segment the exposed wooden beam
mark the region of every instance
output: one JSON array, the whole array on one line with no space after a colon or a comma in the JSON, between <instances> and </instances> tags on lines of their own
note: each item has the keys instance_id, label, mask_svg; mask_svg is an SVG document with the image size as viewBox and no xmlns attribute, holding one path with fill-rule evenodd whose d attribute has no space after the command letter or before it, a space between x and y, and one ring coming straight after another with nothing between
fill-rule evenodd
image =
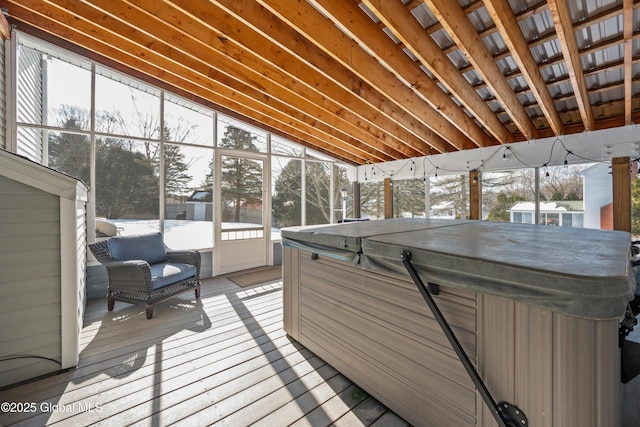
<instances>
[{"instance_id":1,"label":"exposed wooden beam","mask_svg":"<svg viewBox=\"0 0 640 427\"><path fill-rule=\"evenodd\" d=\"M173 1L208 28L210 32L223 32L228 41L225 46L234 41L243 49L232 55L240 58L247 55L241 52L250 51L264 61L259 66L259 72L277 80L284 75L290 81L285 85L320 105L324 105L338 116L344 116L347 121L364 128L381 142L401 153L405 157L420 156L428 142L422 135L432 135L432 131L416 121L398 113L398 107L389 101L347 69L336 64L334 60L289 27L282 25L275 16L254 1L220 1L205 11L196 3L188 1ZM270 43L275 43L278 49L263 49ZM210 22L216 22L216 27L211 26ZM157 2L145 1L152 4Z\"/></svg>"},{"instance_id":2,"label":"exposed wooden beam","mask_svg":"<svg viewBox=\"0 0 640 427\"><path fill-rule=\"evenodd\" d=\"M633 57L633 0L623 0L623 26L624 50L623 54L624 58L624 88L625 110L625 124L629 126L632 122L631 118L632 108L632 89L633 69L632 65Z\"/></svg>"},{"instance_id":3,"label":"exposed wooden beam","mask_svg":"<svg viewBox=\"0 0 640 427\"><path fill-rule=\"evenodd\" d=\"M166 43L170 43L182 52L197 59L207 65L212 64L218 69L267 94L286 102L292 107L307 115L314 117L328 127L342 130L348 135L370 148L372 153L376 151L395 159L418 155L416 150L412 150L400 140L388 141L393 138L388 133L365 125L364 121L354 117L345 107L314 91L308 91L304 97L297 89L298 79L280 68L275 67L273 62L258 58L251 50L233 43L227 34L209 27L206 21L233 21L233 19L210 3L196 8L196 15L201 19L196 19L179 9L147 0L134 0L128 3L132 6L126 10L110 1L92 0L101 4L104 10L123 19L128 18L139 22L139 28ZM242 23L233 23L259 45L265 46L266 41L248 28L242 28ZM355 123L363 123L359 127Z\"/></svg>"},{"instance_id":4,"label":"exposed wooden beam","mask_svg":"<svg viewBox=\"0 0 640 427\"><path fill-rule=\"evenodd\" d=\"M381 0L364 0L363 2L408 49L415 55L419 62L426 66L499 142L510 142L511 135L475 91L471 89L469 83L457 70L451 62L405 6L398 2L392 2ZM360 37L361 43L367 44L372 50L376 49L381 61L385 60L390 66L398 67L400 61L409 63L410 68L415 70L409 80L416 81L416 90L421 90L424 81L437 88L436 83L429 79L407 55L400 54L392 56L388 54L390 47L396 44L386 35L379 30L372 34L362 31ZM489 145L477 136L479 129L446 94L447 102L453 104L451 108L441 105L439 111L458 111L465 117L451 121L480 146ZM357 5L353 6L343 0L314 0L323 6L325 10L334 15L349 13L355 15L364 13ZM352 24L347 26L349 31L354 32L354 24L367 21L360 19L354 19ZM343 24L348 22L346 16L342 18ZM459 121L464 121L465 127L458 125ZM449 117L454 115L448 112ZM467 130L472 126L471 131Z\"/></svg>"},{"instance_id":5,"label":"exposed wooden beam","mask_svg":"<svg viewBox=\"0 0 640 427\"><path fill-rule=\"evenodd\" d=\"M192 69L198 70L204 75L211 75L211 68L216 69L216 79L224 75L228 78L236 80L260 92L264 98L269 98L270 102L282 102L303 115L314 118L315 126L330 133L342 132L345 138L364 148L373 156L380 158L397 159L415 155L416 151L411 151L407 154L381 143L381 139L369 134L367 129L360 128L331 111L332 105L322 106L314 102L310 93L305 98L291 88L296 81L263 62L244 49L240 49L228 40L225 35L202 26L199 22L191 21L188 26L193 35L168 25L167 20L189 21L187 17L176 9L162 8L166 12L160 20L157 15L162 11L151 8L155 2L138 1L144 5L153 9L149 12L131 3L125 8L108 0L85 0L97 6L106 13L121 20L130 19L137 23L138 29L150 35L157 43L153 44L153 50L160 51L160 42L180 52L172 56L189 62ZM210 14L217 18L212 12L214 8L209 4L199 12ZM399 141L397 147L406 148ZM205 43L200 40L208 35Z\"/></svg>"},{"instance_id":6,"label":"exposed wooden beam","mask_svg":"<svg viewBox=\"0 0 640 427\"><path fill-rule=\"evenodd\" d=\"M262 129L272 134L289 140L312 149L337 160L349 164L363 164L334 151L328 150L304 139L307 135L302 132L296 127L288 126L267 117L257 115L251 116L245 115L229 108L235 108L235 104L228 106L216 103L197 94L188 83L180 86L175 85L154 76L133 68L121 61L117 61L85 48L79 44L61 38L54 34L45 32L26 22L18 20L14 17L9 17L8 21L12 27L16 27L22 32L78 55L135 79L146 82L160 89L171 93L196 104ZM367 159L360 159L364 162Z\"/></svg>"},{"instance_id":7,"label":"exposed wooden beam","mask_svg":"<svg viewBox=\"0 0 640 427\"><path fill-rule=\"evenodd\" d=\"M318 130L315 121L289 110L290 114L286 113L288 106L270 99L265 102L256 102L251 96L253 89L245 86L233 89L226 85L227 81L224 76L212 73L218 79L203 76L186 67L190 61L185 59L185 63L175 59L170 61L155 52L146 49L145 44L134 43L124 35L138 30L111 22L116 30L106 31L95 24L110 18L100 11L82 10L89 18L81 18L68 12L34 0L20 0L20 4L13 4L11 9L19 15L30 14L31 23L47 32L54 29L57 35L74 43L82 45L93 51L120 62L127 63L141 72L168 82L178 87L187 88L200 96L229 107L249 116L258 115L271 126L297 129L296 134L304 140L309 140L324 151L329 147L339 155L353 163L360 164L366 163L372 154L356 145L345 143L343 139ZM168 50L167 55L181 57L177 52ZM75 7L81 7L79 3L73 2ZM149 40L147 44L155 44Z\"/></svg>"},{"instance_id":8,"label":"exposed wooden beam","mask_svg":"<svg viewBox=\"0 0 640 427\"><path fill-rule=\"evenodd\" d=\"M354 41L348 37L330 21L322 15L305 0L298 0L286 3L276 0L257 0L261 4L313 42L340 63L348 68L395 103L402 109L431 128L441 138L430 142L434 149L440 152L450 151L449 144L457 149L464 149L476 147L473 142L445 119L441 115L375 59L366 52Z\"/></svg>"},{"instance_id":9,"label":"exposed wooden beam","mask_svg":"<svg viewBox=\"0 0 640 427\"><path fill-rule=\"evenodd\" d=\"M509 3L501 0L485 0L485 6L498 29L513 58L520 70L524 79L527 83L531 91L554 133L559 135L564 133L564 128L545 82L533 57Z\"/></svg>"},{"instance_id":10,"label":"exposed wooden beam","mask_svg":"<svg viewBox=\"0 0 640 427\"><path fill-rule=\"evenodd\" d=\"M0 10L0 36L4 39L10 39L11 35L11 27L8 22L4 14Z\"/></svg>"},{"instance_id":11,"label":"exposed wooden beam","mask_svg":"<svg viewBox=\"0 0 640 427\"><path fill-rule=\"evenodd\" d=\"M480 146L493 145L486 134L455 104L451 98L438 87L436 83L420 69L420 63L427 67L457 98L499 142L509 141L511 136L503 125L462 76L411 14L400 2L368 1L363 2L386 26L400 41L399 46L371 21L355 0L348 2L337 0L316 0L326 11L341 20L348 31L354 34L362 44L366 45L375 52L378 58L393 67L410 82L415 82L412 87L428 97L431 92L437 93L441 101L432 97L437 109L462 131ZM402 46L408 47L418 60L418 64L402 51ZM395 48L397 55L388 55Z\"/></svg>"},{"instance_id":12,"label":"exposed wooden beam","mask_svg":"<svg viewBox=\"0 0 640 427\"><path fill-rule=\"evenodd\" d=\"M423 0L431 10L467 58L474 66L475 70L491 88L494 95L499 101L517 126L526 138L533 139L537 137L537 131L527 113L493 59L463 10L456 1L442 0Z\"/></svg>"},{"instance_id":13,"label":"exposed wooden beam","mask_svg":"<svg viewBox=\"0 0 640 427\"><path fill-rule=\"evenodd\" d=\"M567 68L574 91L575 96L581 115L585 130L589 131L593 129L594 125L594 120L591 108L583 72L581 67L579 54L575 38L574 30L568 6L564 0L548 0L548 5L553 18L559 43Z\"/></svg>"}]
</instances>

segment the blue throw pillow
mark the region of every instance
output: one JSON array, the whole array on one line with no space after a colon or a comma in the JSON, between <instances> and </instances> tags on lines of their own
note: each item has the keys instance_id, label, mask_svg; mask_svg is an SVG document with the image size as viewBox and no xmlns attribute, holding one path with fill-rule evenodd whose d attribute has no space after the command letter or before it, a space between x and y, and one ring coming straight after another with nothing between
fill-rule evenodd
<instances>
[{"instance_id":1,"label":"blue throw pillow","mask_svg":"<svg viewBox=\"0 0 640 427\"><path fill-rule=\"evenodd\" d=\"M121 261L128 260L142 260L146 261L150 264L160 263L166 261L166 251L161 233L153 233L155 234L132 236L124 236L114 237L109 240L109 250L113 259Z\"/></svg>"}]
</instances>

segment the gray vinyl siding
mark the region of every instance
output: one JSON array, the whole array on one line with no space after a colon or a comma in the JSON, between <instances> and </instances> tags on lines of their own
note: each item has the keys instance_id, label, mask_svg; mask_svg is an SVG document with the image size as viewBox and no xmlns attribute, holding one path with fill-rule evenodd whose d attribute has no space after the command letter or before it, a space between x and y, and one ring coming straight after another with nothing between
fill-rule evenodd
<instances>
[{"instance_id":1,"label":"gray vinyl siding","mask_svg":"<svg viewBox=\"0 0 640 427\"><path fill-rule=\"evenodd\" d=\"M41 53L22 45L18 51L17 96L17 119L18 123L43 124L45 112L43 102L44 98L43 73L43 61ZM17 153L26 157L38 163L45 163L43 158L42 133L38 131L22 129L19 133Z\"/></svg>"},{"instance_id":2,"label":"gray vinyl siding","mask_svg":"<svg viewBox=\"0 0 640 427\"><path fill-rule=\"evenodd\" d=\"M84 316L84 309L86 306L87 295L86 288L86 273L85 275L87 264L87 223L86 204L84 201L76 200L76 239L75 252L77 268L78 268L78 281L77 286L80 291L77 293L78 297L78 306L81 311L77 313L79 324L82 325Z\"/></svg>"},{"instance_id":3,"label":"gray vinyl siding","mask_svg":"<svg viewBox=\"0 0 640 427\"><path fill-rule=\"evenodd\" d=\"M0 360L18 355L47 357L60 361L61 351L60 226L60 198L4 177L0 177ZM59 370L61 366L55 362L34 358L25 358L0 362L0 387L34 377Z\"/></svg>"}]
</instances>

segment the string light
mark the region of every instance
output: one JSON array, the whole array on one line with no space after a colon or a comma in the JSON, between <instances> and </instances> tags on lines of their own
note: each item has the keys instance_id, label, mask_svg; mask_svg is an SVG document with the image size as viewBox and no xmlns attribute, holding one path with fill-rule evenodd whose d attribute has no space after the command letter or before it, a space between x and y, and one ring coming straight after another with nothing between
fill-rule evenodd
<instances>
[{"instance_id":1,"label":"string light","mask_svg":"<svg viewBox=\"0 0 640 427\"><path fill-rule=\"evenodd\" d=\"M568 157L571 155L586 162L595 163L610 163L609 161L594 159L582 156L567 148L560 136L557 136L553 142L546 162L537 165L528 163L522 160L513 146L507 143L498 147L487 159L481 160L479 165L475 170L480 171L486 169L486 165L490 163L495 156L502 152L502 161L508 161L512 158L521 165L527 168L532 168L541 167L545 168L545 176L550 177L548 168L554 157L553 155L556 145L560 145L565 152L563 164L569 165ZM397 175L408 165L415 179L417 171L416 162L414 158L410 158L396 172L388 172L374 164L371 165L370 177L366 175L368 170L364 169L365 181L377 175L376 168L384 176L390 176ZM461 173L466 173L470 170L469 160L465 164L465 169L448 169L435 165L430 155L423 156L423 181L427 180L427 167L426 162L429 162L434 169L434 176L437 177L440 170L451 174Z\"/></svg>"}]
</instances>

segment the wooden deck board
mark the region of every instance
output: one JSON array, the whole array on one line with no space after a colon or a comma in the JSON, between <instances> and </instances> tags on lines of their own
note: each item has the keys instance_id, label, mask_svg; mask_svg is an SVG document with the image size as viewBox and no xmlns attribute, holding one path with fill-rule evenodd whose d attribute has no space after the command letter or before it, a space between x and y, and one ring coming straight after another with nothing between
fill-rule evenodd
<instances>
[{"instance_id":1,"label":"wooden deck board","mask_svg":"<svg viewBox=\"0 0 640 427\"><path fill-rule=\"evenodd\" d=\"M287 425L402 426L406 423L304 347L287 337L282 328L282 297L281 282L242 288L223 278L204 280L200 300L196 300L189 293L156 306L153 320L146 320L143 307L117 302L114 312L107 312L105 299L88 300L80 342L81 350L80 362L75 369L0 391L0 401L36 403L36 413L0 413L0 426L81 425L242 425L282 426Z\"/></svg>"}]
</instances>

